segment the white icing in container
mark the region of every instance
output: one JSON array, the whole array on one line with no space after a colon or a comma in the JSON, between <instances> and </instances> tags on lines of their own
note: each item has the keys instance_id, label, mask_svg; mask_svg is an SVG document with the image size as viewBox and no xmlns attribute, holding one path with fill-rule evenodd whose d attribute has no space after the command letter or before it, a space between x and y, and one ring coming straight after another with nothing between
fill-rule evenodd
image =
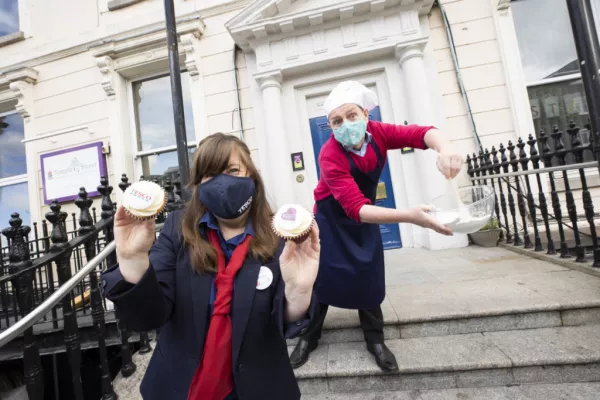
<instances>
[{"instance_id":1,"label":"white icing in container","mask_svg":"<svg viewBox=\"0 0 600 400\"><path fill-rule=\"evenodd\" d=\"M493 189L488 186L472 186L458 189L457 194L460 203L459 207L450 209L444 209L448 204L447 200L440 198L433 201L433 205L435 209L432 213L438 221L447 226L455 233L460 233L467 234L477 232L489 222L494 212L495 198Z\"/></svg>"}]
</instances>

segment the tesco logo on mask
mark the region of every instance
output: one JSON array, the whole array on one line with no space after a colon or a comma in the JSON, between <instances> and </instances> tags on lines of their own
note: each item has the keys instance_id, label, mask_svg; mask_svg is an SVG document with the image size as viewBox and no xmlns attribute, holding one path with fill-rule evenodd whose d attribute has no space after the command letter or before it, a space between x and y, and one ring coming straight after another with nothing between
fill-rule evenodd
<instances>
[{"instance_id":1,"label":"tesco logo on mask","mask_svg":"<svg viewBox=\"0 0 600 400\"><path fill-rule=\"evenodd\" d=\"M250 197L242 206L238 211L239 216L240 215L244 213L248 208L252 202L253 197Z\"/></svg>"}]
</instances>

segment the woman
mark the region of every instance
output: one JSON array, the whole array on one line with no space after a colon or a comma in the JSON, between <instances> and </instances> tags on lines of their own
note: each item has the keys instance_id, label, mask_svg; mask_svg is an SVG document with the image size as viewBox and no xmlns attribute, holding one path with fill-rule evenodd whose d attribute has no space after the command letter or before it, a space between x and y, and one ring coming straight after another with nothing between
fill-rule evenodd
<instances>
[{"instance_id":1,"label":"woman","mask_svg":"<svg viewBox=\"0 0 600 400\"><path fill-rule=\"evenodd\" d=\"M235 137L218 133L208 137L201 142L194 158L190 181L194 194L185 211L171 212L154 245L154 221L140 222L129 217L121 206L115 216L115 238L119 264L103 275L106 297L115 303L127 325L135 331L147 331L160 328L160 336L141 386L143 399L240 400L300 399L299 389L289 361L285 339L305 332L318 307L312 291L318 268L320 249L317 226L313 227L309 240L299 245L292 242L282 243L270 229L272 211L267 203L264 185L252 161L247 146Z\"/></svg>"}]
</instances>

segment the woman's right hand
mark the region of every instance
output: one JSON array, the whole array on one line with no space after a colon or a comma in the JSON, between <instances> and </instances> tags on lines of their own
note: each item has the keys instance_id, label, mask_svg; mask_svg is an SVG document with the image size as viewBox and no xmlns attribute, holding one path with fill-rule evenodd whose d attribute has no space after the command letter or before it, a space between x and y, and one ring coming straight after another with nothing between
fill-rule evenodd
<instances>
[{"instance_id":1,"label":"woman's right hand","mask_svg":"<svg viewBox=\"0 0 600 400\"><path fill-rule=\"evenodd\" d=\"M121 272L126 281L134 284L138 282L149 267L148 254L155 240L155 219L142 221L134 218L128 214L121 205L115 214L114 229L114 234L116 246L116 251Z\"/></svg>"},{"instance_id":2,"label":"woman's right hand","mask_svg":"<svg viewBox=\"0 0 600 400\"><path fill-rule=\"evenodd\" d=\"M442 224L438 221L429 213L433 208L429 206L425 205L421 205L416 207L409 210L409 222L416 225L429 229L431 229L439 233L448 236L453 236L452 230L448 227Z\"/></svg>"}]
</instances>

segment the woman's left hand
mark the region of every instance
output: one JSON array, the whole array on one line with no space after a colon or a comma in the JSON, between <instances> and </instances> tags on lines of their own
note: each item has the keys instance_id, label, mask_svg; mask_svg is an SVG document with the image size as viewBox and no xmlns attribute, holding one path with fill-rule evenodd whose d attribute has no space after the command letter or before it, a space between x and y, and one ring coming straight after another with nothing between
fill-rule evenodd
<instances>
[{"instance_id":1,"label":"woman's left hand","mask_svg":"<svg viewBox=\"0 0 600 400\"><path fill-rule=\"evenodd\" d=\"M439 152L437 160L437 166L441 173L448 179L453 179L459 174L461 169L463 165L463 158L456 153L450 152Z\"/></svg>"},{"instance_id":2,"label":"woman's left hand","mask_svg":"<svg viewBox=\"0 0 600 400\"><path fill-rule=\"evenodd\" d=\"M279 260L282 277L286 285L286 291L293 289L293 290L301 293L312 292L318 271L319 265L320 249L319 230L317 224L313 223L309 238L302 243L298 244L292 241L287 241Z\"/></svg>"}]
</instances>

